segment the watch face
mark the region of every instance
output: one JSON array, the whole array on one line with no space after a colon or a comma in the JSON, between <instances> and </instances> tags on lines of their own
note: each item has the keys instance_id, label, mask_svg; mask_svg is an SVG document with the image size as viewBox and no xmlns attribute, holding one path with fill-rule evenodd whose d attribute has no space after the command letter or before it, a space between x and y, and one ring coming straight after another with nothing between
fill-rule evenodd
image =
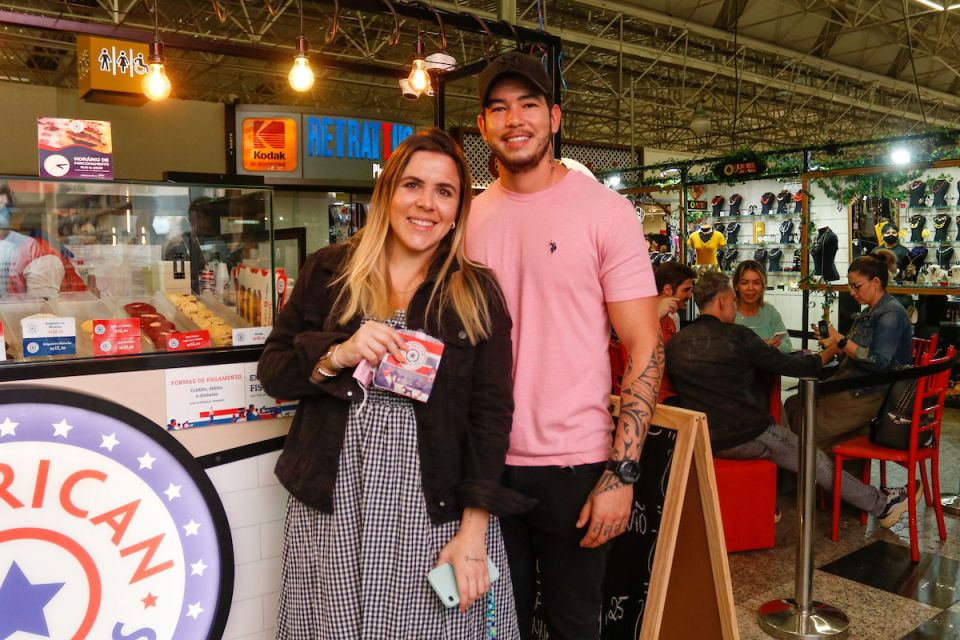
<instances>
[{"instance_id":1,"label":"watch face","mask_svg":"<svg viewBox=\"0 0 960 640\"><path fill-rule=\"evenodd\" d=\"M632 461L623 461L618 465L617 474L621 481L627 484L633 484L639 479L640 473L640 467L639 463Z\"/></svg>"}]
</instances>

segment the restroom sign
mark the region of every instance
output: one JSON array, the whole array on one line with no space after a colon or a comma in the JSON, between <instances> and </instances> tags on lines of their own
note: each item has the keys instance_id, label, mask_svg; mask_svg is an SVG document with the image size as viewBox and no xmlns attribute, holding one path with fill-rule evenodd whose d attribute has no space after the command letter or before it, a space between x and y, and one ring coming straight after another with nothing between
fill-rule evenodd
<instances>
[{"instance_id":1,"label":"restroom sign","mask_svg":"<svg viewBox=\"0 0 960 640\"><path fill-rule=\"evenodd\" d=\"M149 48L147 44L92 36L77 36L78 82L79 92L82 97L94 91L115 93L142 94L142 80L148 71Z\"/></svg>"}]
</instances>

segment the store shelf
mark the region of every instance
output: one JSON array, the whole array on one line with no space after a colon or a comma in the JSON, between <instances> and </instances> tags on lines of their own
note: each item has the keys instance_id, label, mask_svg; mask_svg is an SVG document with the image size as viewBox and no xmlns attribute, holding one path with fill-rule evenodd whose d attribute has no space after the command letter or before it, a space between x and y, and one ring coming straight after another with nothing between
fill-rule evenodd
<instances>
[{"instance_id":1,"label":"store shelf","mask_svg":"<svg viewBox=\"0 0 960 640\"><path fill-rule=\"evenodd\" d=\"M799 243L772 243L768 242L763 244L757 243L743 243L738 242L734 243L728 243L726 246L733 248L751 248L755 249L766 248L775 248L798 249L800 245Z\"/></svg>"},{"instance_id":2,"label":"store shelf","mask_svg":"<svg viewBox=\"0 0 960 640\"><path fill-rule=\"evenodd\" d=\"M778 214L774 213L762 214L758 213L754 214L742 214L735 216L724 215L716 216L711 214L699 219L702 221L725 222L725 221L742 222L765 221L772 218L781 221L788 219L799 219L801 214L790 213L784 214ZM688 210L688 212L698 212L702 210Z\"/></svg>"}]
</instances>

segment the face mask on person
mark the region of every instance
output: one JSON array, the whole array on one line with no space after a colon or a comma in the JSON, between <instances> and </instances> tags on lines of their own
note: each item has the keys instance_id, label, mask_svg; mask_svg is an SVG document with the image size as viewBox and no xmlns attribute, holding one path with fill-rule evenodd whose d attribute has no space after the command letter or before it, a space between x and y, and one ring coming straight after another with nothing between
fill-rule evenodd
<instances>
[{"instance_id":1,"label":"face mask on person","mask_svg":"<svg viewBox=\"0 0 960 640\"><path fill-rule=\"evenodd\" d=\"M9 207L4 205L5 206L0 206L0 229L10 229L11 223L12 211Z\"/></svg>"}]
</instances>

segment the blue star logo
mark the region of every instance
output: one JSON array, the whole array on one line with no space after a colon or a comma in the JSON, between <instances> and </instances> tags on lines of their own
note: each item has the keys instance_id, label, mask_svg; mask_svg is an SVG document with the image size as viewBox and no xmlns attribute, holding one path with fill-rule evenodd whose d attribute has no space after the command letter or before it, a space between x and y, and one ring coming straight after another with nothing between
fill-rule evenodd
<instances>
[{"instance_id":1,"label":"blue star logo","mask_svg":"<svg viewBox=\"0 0 960 640\"><path fill-rule=\"evenodd\" d=\"M32 584L14 560L0 587L0 610L6 612L0 618L0 640L8 638L18 631L49 637L49 633L43 609L66 583Z\"/></svg>"}]
</instances>

